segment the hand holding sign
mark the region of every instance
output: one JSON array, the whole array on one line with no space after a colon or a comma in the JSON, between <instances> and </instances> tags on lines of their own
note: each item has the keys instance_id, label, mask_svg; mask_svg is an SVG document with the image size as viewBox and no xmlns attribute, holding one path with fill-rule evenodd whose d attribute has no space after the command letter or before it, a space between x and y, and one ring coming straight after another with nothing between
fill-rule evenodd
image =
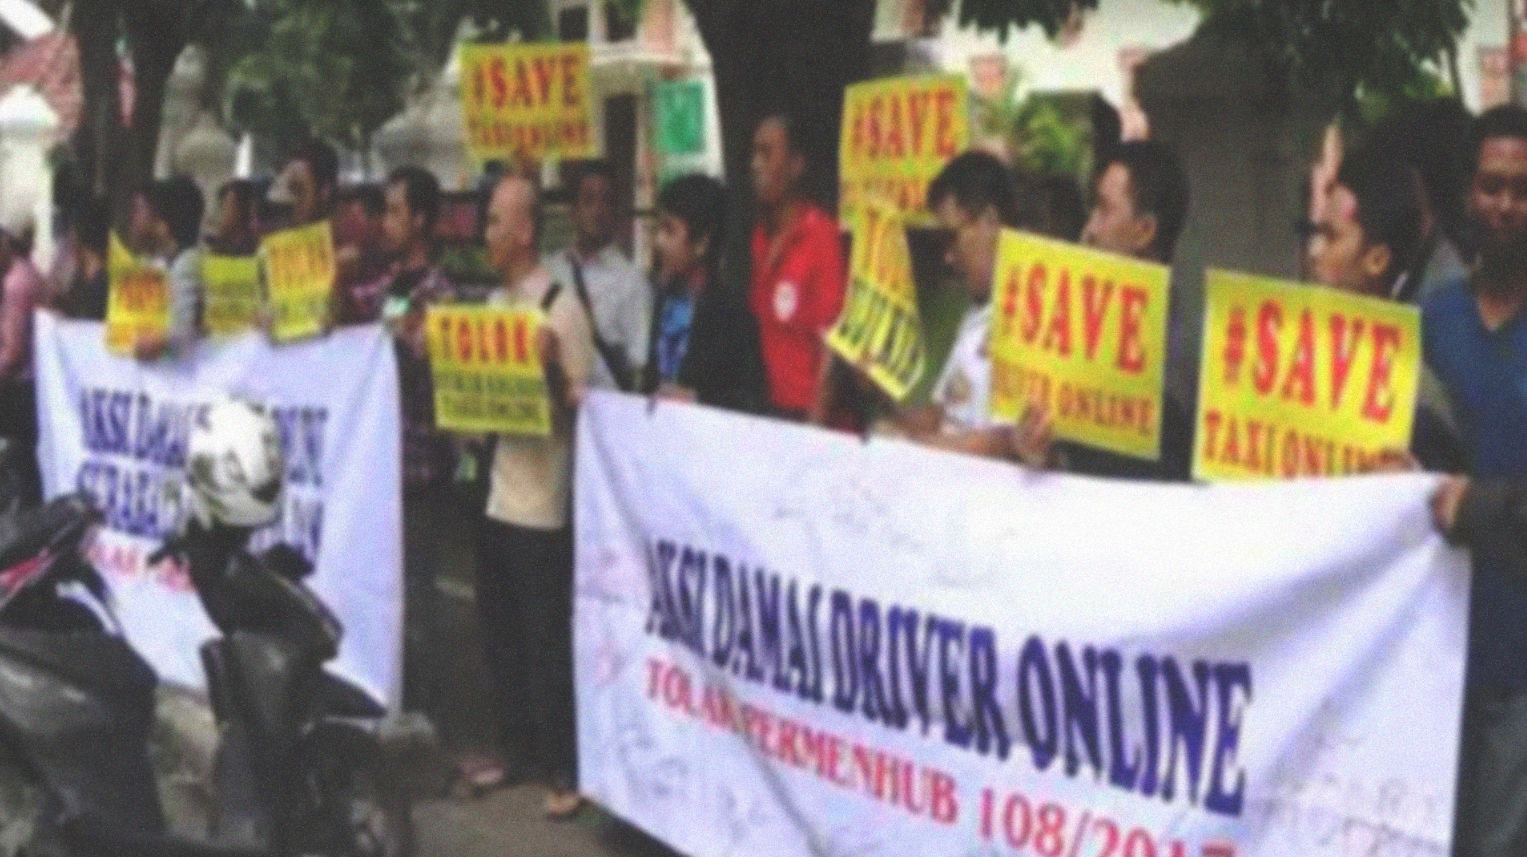
<instances>
[{"instance_id":1,"label":"hand holding sign","mask_svg":"<svg viewBox=\"0 0 1527 857\"><path fill-rule=\"evenodd\" d=\"M916 301L904 225L900 215L892 208L879 202L863 205L854 220L854 235L849 275L850 281L842 312L836 324L826 334L826 344L847 363L868 377L896 400L904 398L923 372L925 356L922 326Z\"/></svg>"},{"instance_id":2,"label":"hand holding sign","mask_svg":"<svg viewBox=\"0 0 1527 857\"><path fill-rule=\"evenodd\" d=\"M1408 447L1419 379L1420 346L1418 310L1412 307L1324 288L1211 270L1207 279L1205 331L1194 474L1201 478L1286 477L1362 473L1380 465L1384 452Z\"/></svg>"},{"instance_id":3,"label":"hand holding sign","mask_svg":"<svg viewBox=\"0 0 1527 857\"><path fill-rule=\"evenodd\" d=\"M120 354L148 353L154 343L163 341L169 332L170 316L168 275L162 266L154 262L136 258L113 233L108 250L108 269L109 287L105 329L108 350Z\"/></svg>"},{"instance_id":4,"label":"hand holding sign","mask_svg":"<svg viewBox=\"0 0 1527 857\"><path fill-rule=\"evenodd\" d=\"M327 328L329 303L337 271L331 227L327 220L312 225L279 231L267 236L261 243L260 255L264 263L271 308L271 336L275 342L288 342L321 334Z\"/></svg>"},{"instance_id":5,"label":"hand holding sign","mask_svg":"<svg viewBox=\"0 0 1527 857\"><path fill-rule=\"evenodd\" d=\"M551 431L551 408L544 366L543 358L558 356L555 338L547 335L538 312L519 310L506 310L477 306L432 305L427 309L426 324L434 385L436 423L438 428L467 433L492 433L546 435Z\"/></svg>"},{"instance_id":6,"label":"hand holding sign","mask_svg":"<svg viewBox=\"0 0 1527 857\"><path fill-rule=\"evenodd\" d=\"M1005 419L1017 419L1029 403L1038 402L1054 421L1055 436L1146 459L1159 458L1169 272L1162 266L1005 229L1000 237L993 295L994 309L990 345L992 361L992 415Z\"/></svg>"},{"instance_id":7,"label":"hand holding sign","mask_svg":"<svg viewBox=\"0 0 1527 857\"><path fill-rule=\"evenodd\" d=\"M477 160L528 158L533 159L590 157L596 155L588 46L582 42L553 44L465 45L460 49L463 84L461 88L468 143Z\"/></svg>"}]
</instances>

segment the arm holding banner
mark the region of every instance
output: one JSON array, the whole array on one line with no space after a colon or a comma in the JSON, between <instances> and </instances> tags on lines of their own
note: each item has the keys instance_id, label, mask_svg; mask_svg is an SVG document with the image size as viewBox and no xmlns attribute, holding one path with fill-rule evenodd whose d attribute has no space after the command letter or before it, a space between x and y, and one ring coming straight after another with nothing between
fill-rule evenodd
<instances>
[{"instance_id":1,"label":"arm holding banner","mask_svg":"<svg viewBox=\"0 0 1527 857\"><path fill-rule=\"evenodd\" d=\"M181 253L176 257L168 272L169 302L168 326L166 331L142 335L134 345L134 355L139 359L145 360L181 353L192 345L198 336L201 321L204 289L201 277L201 249L193 248Z\"/></svg>"},{"instance_id":2,"label":"arm holding banner","mask_svg":"<svg viewBox=\"0 0 1527 857\"><path fill-rule=\"evenodd\" d=\"M1487 552L1506 561L1508 567L1518 573L1527 574L1527 482L1519 479L1493 479L1475 480L1462 476L1450 476L1440 484L1432 499L1432 508L1437 527L1451 543Z\"/></svg>"},{"instance_id":3,"label":"arm holding banner","mask_svg":"<svg viewBox=\"0 0 1527 857\"><path fill-rule=\"evenodd\" d=\"M591 322L578 299L563 287L545 312L545 321L538 335L538 343L550 393L552 422L555 432L570 435L573 423L572 418L587 391L595 358Z\"/></svg>"},{"instance_id":4,"label":"arm holding banner","mask_svg":"<svg viewBox=\"0 0 1527 857\"><path fill-rule=\"evenodd\" d=\"M3 278L3 310L0 314L0 380L11 380L28 368L31 354L31 322L33 309L41 303L43 284L29 265L23 266L13 263Z\"/></svg>"}]
</instances>

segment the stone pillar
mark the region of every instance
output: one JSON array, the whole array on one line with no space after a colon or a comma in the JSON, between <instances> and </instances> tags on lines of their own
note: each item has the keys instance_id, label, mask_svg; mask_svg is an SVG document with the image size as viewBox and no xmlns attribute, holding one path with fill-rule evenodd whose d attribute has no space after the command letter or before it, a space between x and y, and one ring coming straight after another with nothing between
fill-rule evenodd
<instances>
[{"instance_id":1,"label":"stone pillar","mask_svg":"<svg viewBox=\"0 0 1527 857\"><path fill-rule=\"evenodd\" d=\"M47 271L52 262L54 245L52 230L52 171L46 160L59 130L59 119L45 100L31 85L21 84L12 88L0 102L0 203L6 215L26 211L35 227L33 260L40 270Z\"/></svg>"}]
</instances>

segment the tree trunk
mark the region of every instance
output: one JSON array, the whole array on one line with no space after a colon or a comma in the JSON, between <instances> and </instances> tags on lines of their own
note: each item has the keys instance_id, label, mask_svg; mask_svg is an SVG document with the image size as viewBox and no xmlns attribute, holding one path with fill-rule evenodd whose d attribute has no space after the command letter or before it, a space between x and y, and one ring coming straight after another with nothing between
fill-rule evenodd
<instances>
[{"instance_id":1,"label":"tree trunk","mask_svg":"<svg viewBox=\"0 0 1527 857\"><path fill-rule=\"evenodd\" d=\"M162 4L146 0L129 0L123 4L123 22L133 59L134 99L129 125L126 165L127 173L122 179L124 188L135 188L152 178L169 78L180 54L188 42L189 32L184 8L176 4Z\"/></svg>"},{"instance_id":2,"label":"tree trunk","mask_svg":"<svg viewBox=\"0 0 1527 857\"><path fill-rule=\"evenodd\" d=\"M117 157L122 135L122 119L119 89L120 63L116 47L119 35L118 4L112 0L79 0L68 22L79 51L83 102L81 121L75 135L75 146L82 184L97 194L109 195L115 187Z\"/></svg>"},{"instance_id":3,"label":"tree trunk","mask_svg":"<svg viewBox=\"0 0 1527 857\"><path fill-rule=\"evenodd\" d=\"M875 1L869 0L686 0L711 57L719 114L730 216L725 271L732 286L747 283L748 237L755 214L750 173L752 137L757 121L783 108L796 117L811 164L806 191L830 210L836 208L839 128L844 86L868 76Z\"/></svg>"}]
</instances>

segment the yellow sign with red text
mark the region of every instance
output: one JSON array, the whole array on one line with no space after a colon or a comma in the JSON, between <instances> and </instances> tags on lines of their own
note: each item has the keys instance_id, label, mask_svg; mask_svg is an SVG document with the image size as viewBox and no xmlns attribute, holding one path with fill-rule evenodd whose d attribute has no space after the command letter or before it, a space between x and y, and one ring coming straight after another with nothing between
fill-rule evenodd
<instances>
[{"instance_id":1,"label":"yellow sign with red text","mask_svg":"<svg viewBox=\"0 0 1527 857\"><path fill-rule=\"evenodd\" d=\"M319 335L326 327L330 300L336 277L336 264L330 222L322 221L312 225L273 232L262 240L259 253L264 265L272 315L271 338L277 342L286 342Z\"/></svg>"},{"instance_id":2,"label":"yellow sign with red text","mask_svg":"<svg viewBox=\"0 0 1527 857\"><path fill-rule=\"evenodd\" d=\"M536 159L593 157L597 154L588 46L583 42L501 45L463 45L460 49L462 76L461 88L468 146L478 161L518 158Z\"/></svg>"},{"instance_id":3,"label":"yellow sign with red text","mask_svg":"<svg viewBox=\"0 0 1527 857\"><path fill-rule=\"evenodd\" d=\"M537 346L537 334L543 320L540 312L476 306L430 305L427 310L426 323L434 391L436 424L440 429L472 433L497 433L544 436L550 433L550 412L548 390Z\"/></svg>"},{"instance_id":4,"label":"yellow sign with red text","mask_svg":"<svg viewBox=\"0 0 1527 857\"><path fill-rule=\"evenodd\" d=\"M840 211L846 223L865 199L884 199L913 222L926 223L931 219L924 204L928 185L950 159L967 148L969 139L968 99L965 78L958 75L889 78L850 85L845 91L840 142Z\"/></svg>"},{"instance_id":5,"label":"yellow sign with red text","mask_svg":"<svg viewBox=\"0 0 1527 857\"><path fill-rule=\"evenodd\" d=\"M1193 471L1196 479L1279 478L1340 475L1361 471L1385 451L1408 448L1420 374L1419 312L1415 307L1315 286L1212 270L1206 280L1206 310Z\"/></svg>"},{"instance_id":6,"label":"yellow sign with red text","mask_svg":"<svg viewBox=\"0 0 1527 857\"><path fill-rule=\"evenodd\" d=\"M992 364L991 415L1008 421L1018 418L1031 401L1046 407L1058 437L1145 459L1159 459L1169 292L1167 267L1011 230L1001 231L992 294L994 305L989 347Z\"/></svg>"},{"instance_id":7,"label":"yellow sign with red text","mask_svg":"<svg viewBox=\"0 0 1527 857\"><path fill-rule=\"evenodd\" d=\"M209 334L215 337L232 336L257 325L262 299L257 258L253 256L228 256L205 253L201 261L201 273L205 294L204 323Z\"/></svg>"},{"instance_id":8,"label":"yellow sign with red text","mask_svg":"<svg viewBox=\"0 0 1527 857\"><path fill-rule=\"evenodd\" d=\"M897 211L884 203L872 202L859 208L852 223L853 235L848 288L842 313L825 341L840 357L859 367L897 401L905 397L924 371L925 351L922 326L916 300L904 222Z\"/></svg>"},{"instance_id":9,"label":"yellow sign with red text","mask_svg":"<svg viewBox=\"0 0 1527 857\"><path fill-rule=\"evenodd\" d=\"M131 354L138 340L163 336L169 331L170 317L168 276L166 270L157 263L135 257L113 232L108 249L108 273L109 285L105 324L106 347L109 351L120 354Z\"/></svg>"}]
</instances>

